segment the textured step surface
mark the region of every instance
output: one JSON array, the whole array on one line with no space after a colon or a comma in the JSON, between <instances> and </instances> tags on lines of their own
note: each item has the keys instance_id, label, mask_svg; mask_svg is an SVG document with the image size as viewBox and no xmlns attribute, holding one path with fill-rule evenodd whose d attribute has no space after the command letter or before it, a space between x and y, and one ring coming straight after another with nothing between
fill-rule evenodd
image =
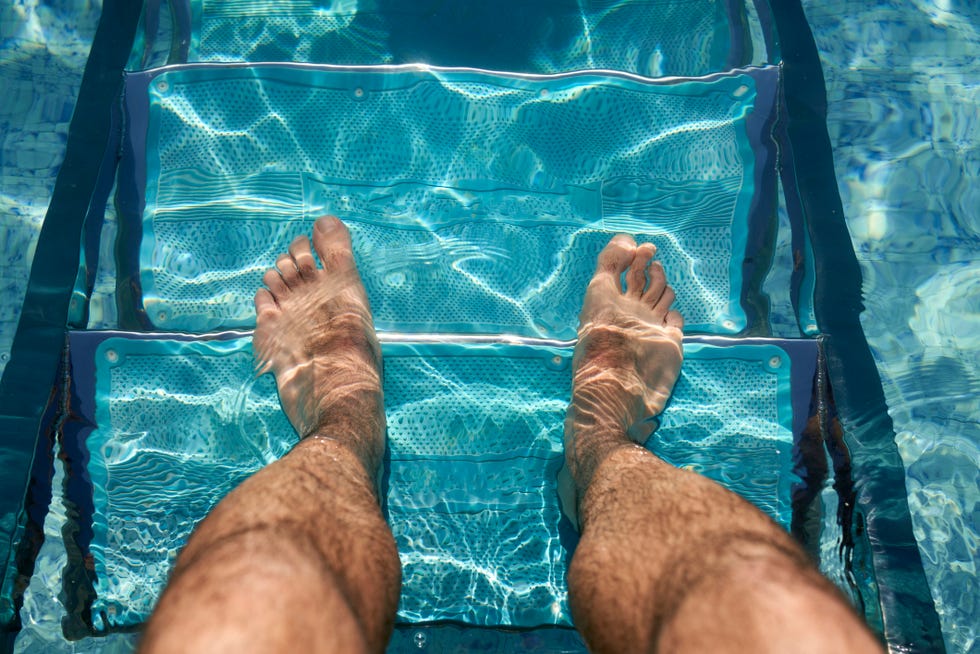
<instances>
[{"instance_id":1,"label":"textured step surface","mask_svg":"<svg viewBox=\"0 0 980 654\"><path fill-rule=\"evenodd\" d=\"M378 329L400 332L510 333L536 337L574 339L577 312L598 252L613 233L624 231L656 243L690 330L731 335L746 328L744 262L761 265L768 255L758 249L769 229L775 185L770 133L778 70L770 68L658 83L615 74L536 77L411 68L377 70L285 66L191 66L130 76L127 93L137 181L145 179L145 210L127 217L135 234L142 232L137 271L146 318L155 329L200 332L253 325L252 295L264 272L297 234L309 233L311 221L324 212L339 214L349 224Z\"/></svg>"},{"instance_id":2,"label":"textured step surface","mask_svg":"<svg viewBox=\"0 0 980 654\"><path fill-rule=\"evenodd\" d=\"M570 390L570 348L507 344L387 343L383 344L390 456L387 461L386 507L403 562L403 587L399 618L412 623L453 620L475 625L531 626L569 623L564 576L574 532L559 510L554 481L562 458L562 424ZM204 340L153 337L118 333L77 332L70 339L77 413L95 427L75 434L89 461L79 480L88 480L88 498L74 497L79 506L92 506L90 550L95 569L93 620L97 630L136 624L146 618L187 535L213 504L250 473L287 452L297 438L280 411L271 375L253 379L250 339ZM686 361L674 397L648 447L676 464L694 467L751 500L788 527L793 443L804 419L814 367L814 342L721 341L685 344Z\"/></svg>"}]
</instances>

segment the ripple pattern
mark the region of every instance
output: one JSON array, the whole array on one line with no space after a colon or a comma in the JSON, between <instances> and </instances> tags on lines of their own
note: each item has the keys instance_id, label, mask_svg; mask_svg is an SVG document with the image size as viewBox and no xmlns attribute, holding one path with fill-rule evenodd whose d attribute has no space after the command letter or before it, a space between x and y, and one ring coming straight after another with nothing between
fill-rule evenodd
<instances>
[{"instance_id":1,"label":"ripple pattern","mask_svg":"<svg viewBox=\"0 0 980 654\"><path fill-rule=\"evenodd\" d=\"M726 5L708 0L663 1L623 0L583 3L564 0L541 0L535 3L511 2L453 4L452 9L402 3L395 0L350 0L327 3L298 0L283 2L248 2L240 0L194 0L193 5L194 24L189 55L190 61L225 62L295 61L349 65L427 62L434 64L536 73L549 73L586 69L615 69L651 76L708 74L731 66L731 21L741 17L729 15Z\"/></svg>"},{"instance_id":2,"label":"ripple pattern","mask_svg":"<svg viewBox=\"0 0 980 654\"><path fill-rule=\"evenodd\" d=\"M217 502L254 471L288 451L296 437L279 406L274 380L268 375L252 381L252 352L241 343L144 342L113 338L102 343L96 355L99 366L97 419L100 427L89 437L90 467L96 508L92 552L95 562L97 600L93 604L93 623L98 631L114 626L138 624L147 618L159 595L177 554L194 527Z\"/></svg>"},{"instance_id":3,"label":"ripple pattern","mask_svg":"<svg viewBox=\"0 0 980 654\"><path fill-rule=\"evenodd\" d=\"M271 67L250 70L208 67L162 73L152 81L148 185L141 257L144 308L158 329L201 331L254 325L251 296L278 253L320 213L332 212L348 220L378 326L392 331L498 333L570 339L596 253L613 232L625 231L656 242L690 329L733 334L746 325L740 302L741 269L756 162L746 135L745 116L756 110L753 78L743 74L655 85L625 78L580 75L534 80L457 71L376 73Z\"/></svg>"},{"instance_id":4,"label":"ripple pattern","mask_svg":"<svg viewBox=\"0 0 980 654\"><path fill-rule=\"evenodd\" d=\"M977 257L980 235L980 134L977 53L980 49L980 7L975 3L876 0L856 6L840 0L803 3L821 53L828 93L828 121L845 215L862 270L866 310L861 320L878 366L899 449L907 469L907 488L913 528L949 652L972 652L980 648L980 580L976 564L980 557L980 403L980 328L980 268Z\"/></svg>"},{"instance_id":5,"label":"ripple pattern","mask_svg":"<svg viewBox=\"0 0 980 654\"><path fill-rule=\"evenodd\" d=\"M563 458L563 420L570 394L570 350L524 345L430 344L385 343L384 347L386 407L390 455L385 504L404 567L400 619L409 622L453 621L482 626L570 625L565 577L569 557L560 537L557 474ZM297 438L280 410L271 374L253 380L249 339L189 341L112 338L97 348L98 428L87 440L95 504L92 548L96 577L93 619L97 629L136 625L148 617L180 548L193 528L222 497L255 470L283 455ZM648 446L672 462L700 470L744 496L787 526L791 465L788 360L776 347L687 345L685 364L674 400L662 417L662 426Z\"/></svg>"}]
</instances>

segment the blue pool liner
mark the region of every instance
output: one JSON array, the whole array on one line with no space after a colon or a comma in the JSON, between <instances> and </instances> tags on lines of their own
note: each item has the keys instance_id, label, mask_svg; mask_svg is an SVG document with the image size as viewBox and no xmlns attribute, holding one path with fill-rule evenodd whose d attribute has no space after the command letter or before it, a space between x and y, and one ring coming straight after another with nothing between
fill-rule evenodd
<instances>
[{"instance_id":1,"label":"blue pool liner","mask_svg":"<svg viewBox=\"0 0 980 654\"><path fill-rule=\"evenodd\" d=\"M697 76L749 64L752 52L743 3L736 0L625 0L590 2L571 0L506 0L422 3L387 0L324 3L315 1L185 0L147 5L128 68L136 70L167 63L208 62L298 62L355 65L418 63L544 74L586 69L614 69L649 76Z\"/></svg>"},{"instance_id":2,"label":"blue pool liner","mask_svg":"<svg viewBox=\"0 0 980 654\"><path fill-rule=\"evenodd\" d=\"M768 317L754 315L763 271L768 265L774 212L776 155L772 133L778 69L754 68L697 79L650 80L611 72L534 76L420 67L345 68L295 65L225 66L195 65L131 75L127 79L128 154L121 173L141 186L137 196L122 203L125 222L120 297L137 305L120 312L139 316L139 328L200 333L253 326L252 295L264 272L295 236L309 232L316 216L333 212L348 222L378 328L397 333L505 333L542 338L574 339L577 312L598 252L613 233L627 232L656 244L691 331L736 335Z\"/></svg>"},{"instance_id":3,"label":"blue pool liner","mask_svg":"<svg viewBox=\"0 0 980 654\"><path fill-rule=\"evenodd\" d=\"M565 573L576 533L559 509L555 483L562 456L562 425L570 391L570 348L539 344L387 342L383 344L389 445L386 460L385 508L403 561L403 588L398 620L415 624L450 621L479 626L523 628L570 624ZM239 333L204 339L105 332L76 332L71 335L73 402L78 420L66 432L66 452L85 465L74 471L69 496L81 510L79 545L82 559L91 560L90 617L96 633L136 625L147 617L189 532L216 502L249 474L286 453L297 439L280 410L272 376L253 377L250 338ZM705 339L685 343L686 360L674 397L647 447L676 465L694 468L745 496L788 529L792 485L799 481L793 470L794 445L807 418L816 358L816 343L757 339Z\"/></svg>"}]
</instances>

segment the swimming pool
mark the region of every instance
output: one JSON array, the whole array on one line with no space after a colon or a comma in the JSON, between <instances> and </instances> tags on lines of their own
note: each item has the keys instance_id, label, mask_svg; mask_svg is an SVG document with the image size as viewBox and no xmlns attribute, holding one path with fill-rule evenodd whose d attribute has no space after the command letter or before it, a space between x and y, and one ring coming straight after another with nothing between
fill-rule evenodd
<instances>
[{"instance_id":1,"label":"swimming pool","mask_svg":"<svg viewBox=\"0 0 980 654\"><path fill-rule=\"evenodd\" d=\"M882 382L906 467L913 526L950 652L973 648L977 608L970 598L975 597L977 441L972 390L976 386L970 333L965 327L976 313L976 269L972 261L976 240L976 211L968 181L976 176L976 141L971 139L971 116L961 110L977 93L969 81L970 62L959 61L978 41L967 10L900 11L884 3L852 17L842 25L854 31L844 40L833 30L843 29L825 3L819 8L805 4L823 58L828 84L831 135L835 145L836 174L853 243L864 272L864 298L869 308L861 317ZM48 105L75 93L52 89L38 105L25 94L24 104L44 109L44 122L63 126L43 132L33 128L18 133L18 172L35 165L34 185L15 186L7 180L27 176L4 173L5 195L19 215L38 221L48 200L52 176L43 174L57 159L62 137L67 126L67 112ZM58 640L60 607L49 589L61 587L65 554L56 554L63 511L55 500L45 526L49 535L26 599L20 648ZM730 28L719 16L716 3L707 3L702 13L691 12L683 29L705 35L704 57L675 61L661 34L645 56L609 60L608 67L643 66L635 71L647 75L673 74L695 76L710 72L711 56L733 42ZM800 336L799 311L787 292L793 264L789 229L777 231L771 271L762 284L772 302L767 318L772 335ZM34 67L52 52L63 53L64 29L47 45L49 26L78 23L74 13L19 5L25 17L4 23L4 28L46 44ZM103 267L117 259L107 249L96 272L86 325L113 328L126 316L114 315L115 271ZM186 47L204 57L228 57L234 48L217 13ZM9 233L25 242L6 249L13 253L5 279L12 297L22 297L30 250L36 231L12 229ZM330 43L295 43L281 28L261 59L283 59L280 53L330 51ZM553 74L565 67L604 67L581 59L557 60L564 49L556 47L552 56L525 56L542 73ZM746 30L755 53L764 52L765 30L751 10ZM909 55L874 51L872 41L907 44ZM369 12L365 12L359 43L375 47ZM107 220L100 247L109 249L117 223ZM52 142L50 162L23 153L45 151L35 144ZM866 132L868 119L889 108L874 132ZM852 416L859 432L864 417L881 418L860 408ZM136 51L169 52L164 39ZM85 46L75 47L74 71L83 63ZM937 99L948 88L963 104ZM615 39L604 52L620 54L625 51ZM486 60L459 63L493 70ZM569 205L589 196L587 183L579 183L587 192L574 196ZM721 313L716 322L722 331L731 317ZM921 390L928 384L937 400L928 401ZM85 639L83 647L102 647L100 639ZM391 52L413 52L402 40ZM922 103L926 97L929 111L908 112ZM943 25L958 38L936 35ZM63 472L56 467L55 489L60 488ZM738 63L764 63L745 54ZM784 209L779 220L789 223L793 217ZM858 44L856 53L844 48L845 42ZM525 23L533 26L538 17L526 16ZM944 280L951 271L957 284ZM208 51L208 33L216 35Z\"/></svg>"}]
</instances>

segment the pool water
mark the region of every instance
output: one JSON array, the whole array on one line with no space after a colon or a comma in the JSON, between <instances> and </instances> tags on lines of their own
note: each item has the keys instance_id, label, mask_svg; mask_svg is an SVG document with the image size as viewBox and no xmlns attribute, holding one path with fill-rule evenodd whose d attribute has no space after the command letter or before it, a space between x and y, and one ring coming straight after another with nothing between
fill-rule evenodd
<instances>
[{"instance_id":1,"label":"pool water","mask_svg":"<svg viewBox=\"0 0 980 654\"><path fill-rule=\"evenodd\" d=\"M704 311L691 330L705 334L755 333L796 339L816 334L812 287L795 255L793 207L781 202L766 251L772 262L756 281L740 263L757 251L748 220L765 210L744 201L777 186L747 126L763 104L764 73L702 78L738 66L766 63L768 26L753 3L743 8L745 24L734 30L722 3L699 2L677 11L672 4L608 3L590 13L564 1L521 9L507 54L493 55L462 27L491 15L447 10L428 18L451 26L423 52L411 36L434 25L410 14L388 29L384 19L399 14L396 4L305 13L303 3L281 4L281 15L232 2L190 4L187 17L164 8L158 34L145 21L127 67L134 72L172 62L323 61L351 65L418 61L485 70L388 69L380 78L361 71L274 67L172 69L146 75L150 136L142 145L152 169L145 190L147 213L134 209L123 183L85 255L99 264L81 276L68 317L76 328L195 333L250 326L247 299L256 273L242 257L210 262L207 244L237 238L209 227L251 206L271 215L302 205L304 216L249 229L238 252L259 242L273 253L316 212L348 203L362 260L378 264L371 300L385 311L388 331L503 333L565 347L577 298L558 286L554 296L505 283L540 278L581 286L557 273L587 267L608 231L649 232L677 269L689 312ZM863 278L861 322L881 383L902 461L914 535L948 652L977 648L978 447L976 329L980 295L976 258L980 148L976 135L978 17L971 7L865 5L859 8L803 2L825 71L836 180ZM63 153L67 127L99 12L82 6L15 3L1 16L4 40L0 76L12 90L3 118L4 253L0 366L8 360L39 229ZM332 144L339 161L366 165L363 172L329 172L317 133L283 139L261 129L302 124L295 96L276 96L283 87L347 93L344 109L322 119L341 121L345 111L370 111L386 126L398 112L381 114L384 93L410 115L435 106L445 114L487 111L480 98L495 93L513 98L490 113L496 134L537 108L552 112L539 119L557 138L550 160L544 143L520 152L519 144L541 134L516 135L505 162L477 149L469 162L452 158L467 138L446 141L416 120L415 144L425 144L426 159L397 160L411 143L382 158L388 170L373 170L368 155L388 142L357 140L371 131L348 124L349 144ZM90 628L77 612L63 618L82 566L65 547L81 524L74 477L59 464L51 467L53 496L43 522L44 540L22 607L18 651L131 651L135 637L124 632L70 642ZM597 132L611 140L634 116L654 128L669 111L691 112L694 101L721 111L660 152L682 153L674 161L603 155L638 141L626 135L618 146L589 145L587 162L569 155L583 129L567 116L610 116ZM454 303L475 310L441 316L398 302L400 287L441 284L441 269L461 272ZM471 646L513 648L512 635L400 630L392 649L472 639ZM492 187L447 185L418 166L440 172L455 164L484 166L478 176ZM189 160L219 194L195 205L179 175ZM112 250L135 220L149 236L134 262ZM726 153L697 142L716 129L743 133L746 146ZM828 486L820 547L832 551L844 536L830 518L837 497ZM426 206L430 242L408 239L413 215L396 207ZM629 179L646 166L678 172L648 191ZM523 649L579 646L530 631L520 637ZM413 105L391 80L401 76L411 88L433 87L424 104ZM864 578L854 599L867 602L892 593ZM549 220L526 221L506 207L546 206ZM746 310L741 290L756 284L768 306ZM142 296L121 299L119 279L139 278ZM169 119L179 127L154 141L153 129ZM824 570L848 589L845 572L831 564ZM636 10L650 27L635 43ZM303 174L294 196L280 177ZM588 76L573 71L606 68L626 72ZM270 144L294 144L293 152L269 154ZM263 159L285 162L283 171L263 169ZM673 462L691 465L696 455L688 450ZM257 112L246 100L259 94L265 104ZM230 110L236 87L247 103ZM205 94L224 87L228 103ZM677 35L698 35L694 49ZM521 273L506 278L520 254ZM598 206L604 222L589 221ZM699 147L717 157L697 158ZM164 566L143 578L166 575ZM856 561L858 578L869 569Z\"/></svg>"}]
</instances>

